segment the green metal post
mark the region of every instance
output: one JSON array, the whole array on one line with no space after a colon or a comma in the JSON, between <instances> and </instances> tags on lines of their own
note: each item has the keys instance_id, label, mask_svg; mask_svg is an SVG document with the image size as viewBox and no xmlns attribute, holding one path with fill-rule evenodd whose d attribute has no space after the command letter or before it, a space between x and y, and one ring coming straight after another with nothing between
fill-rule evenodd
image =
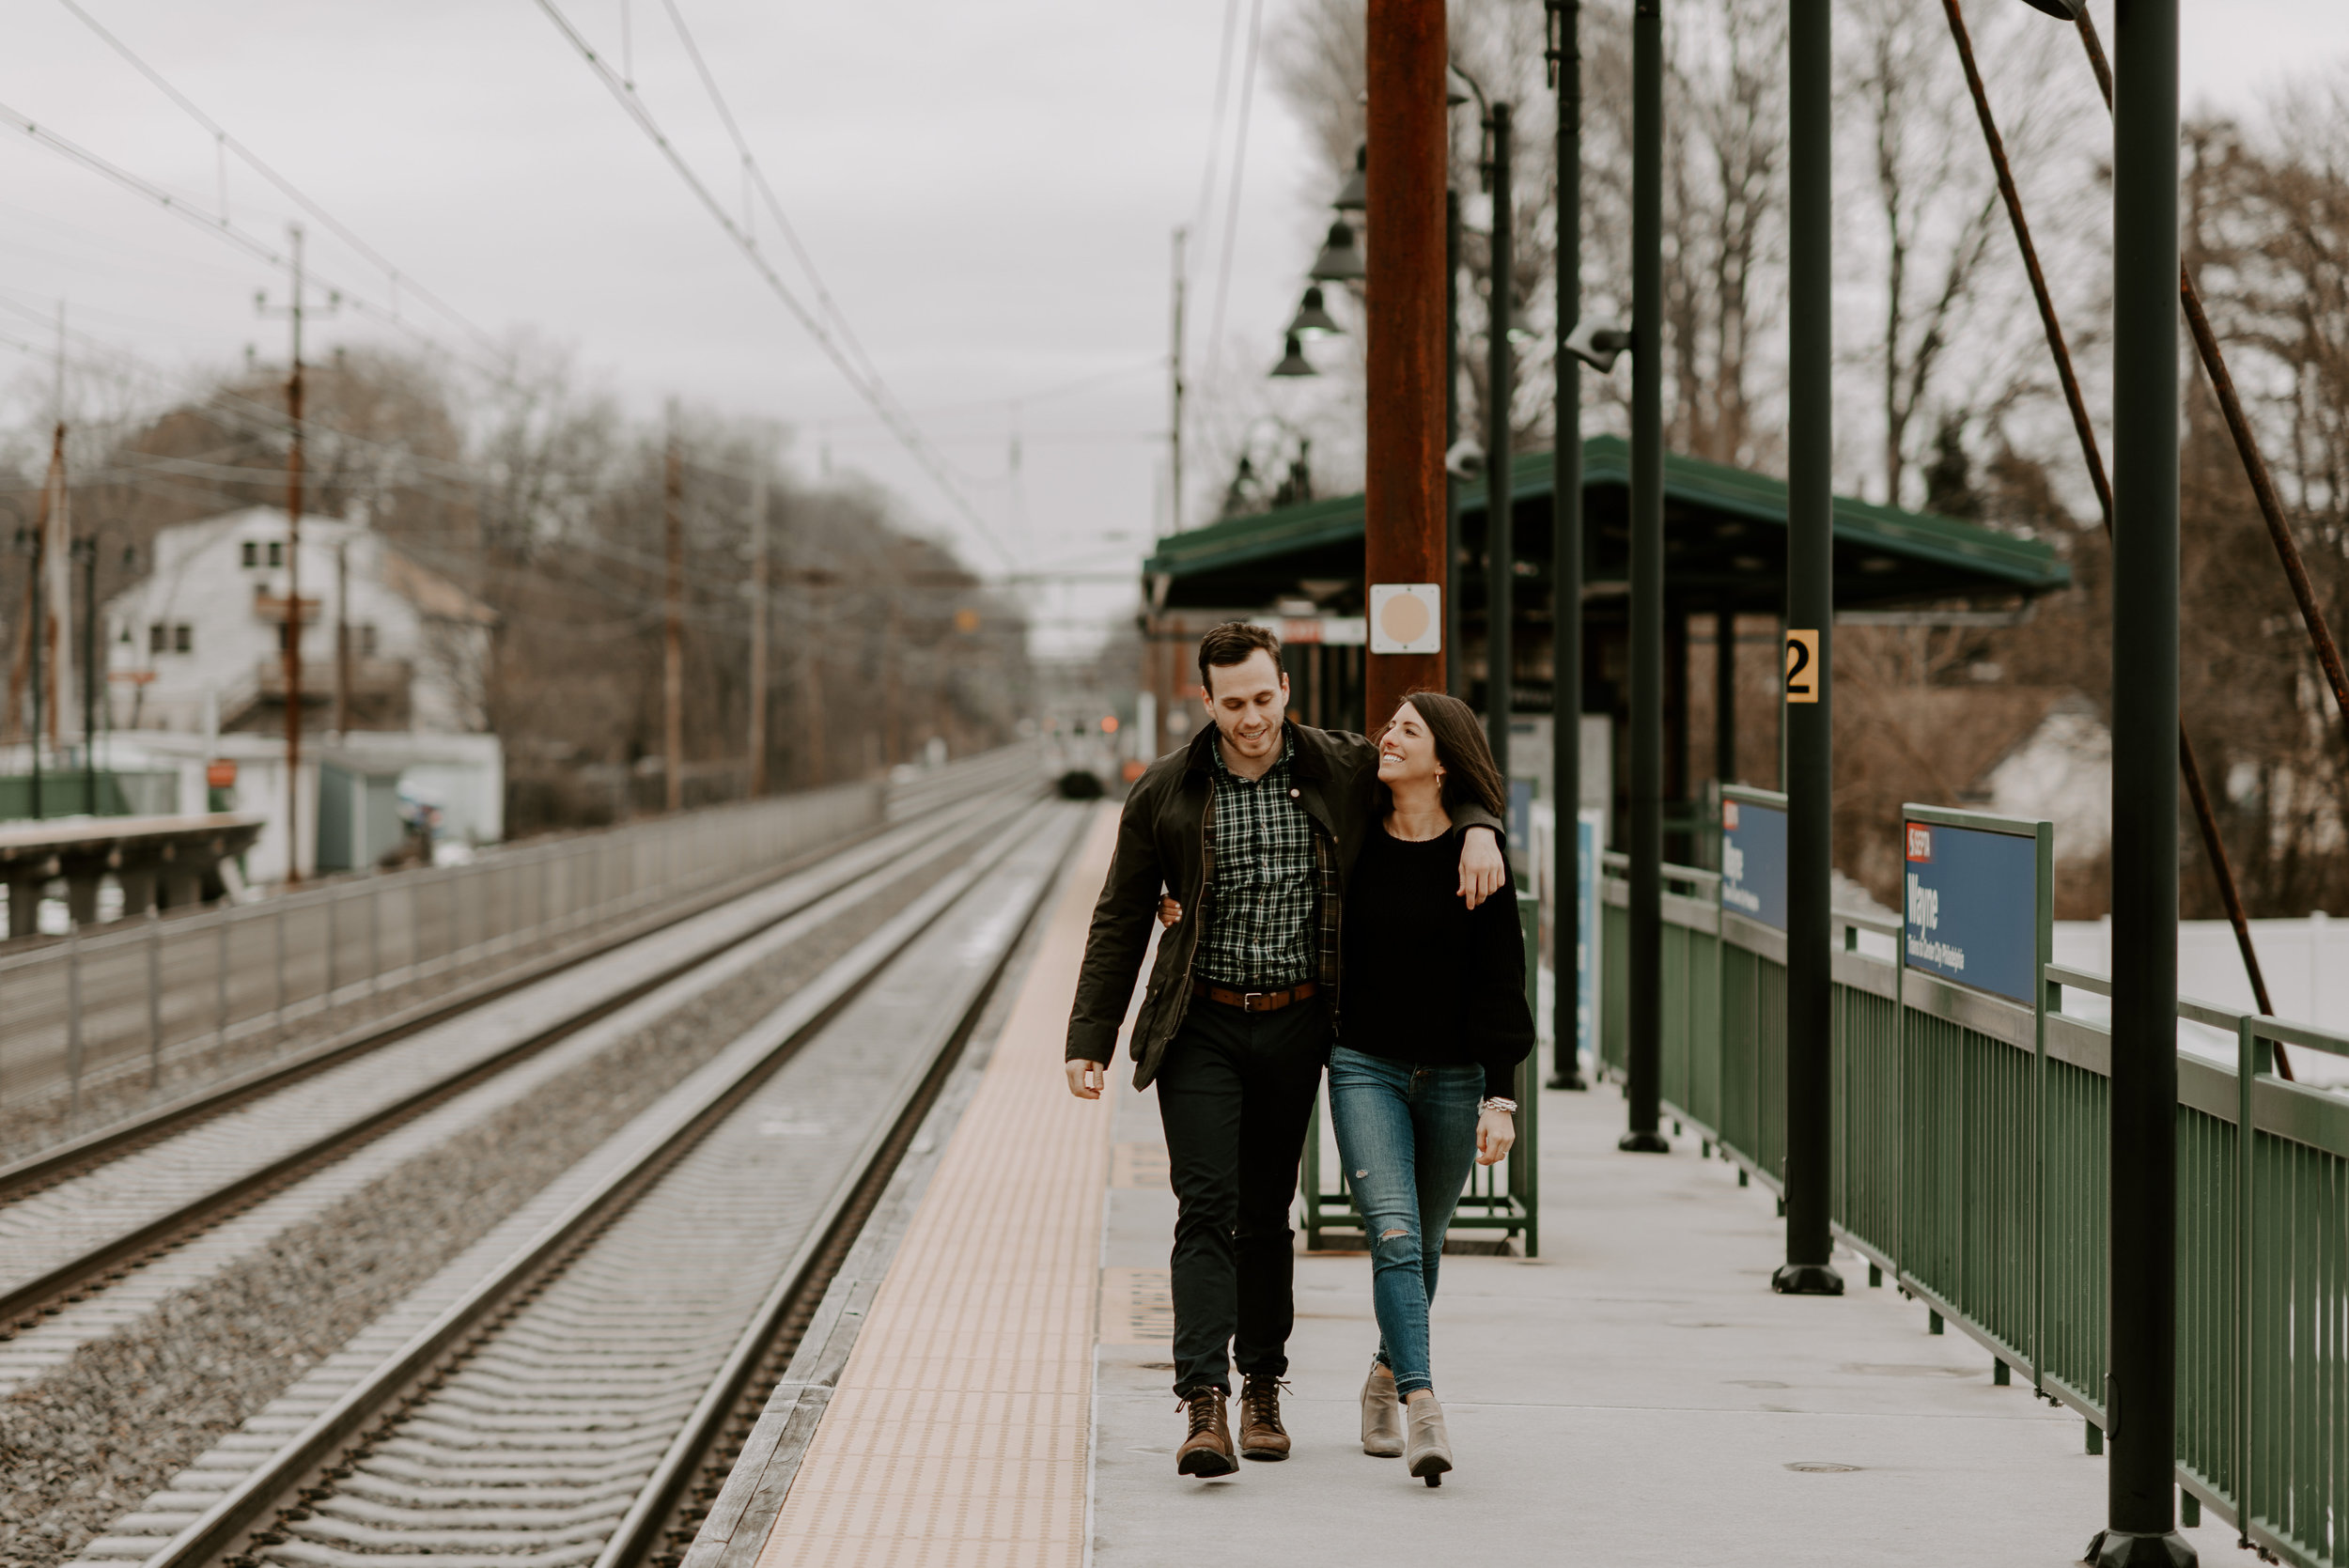
<instances>
[{"instance_id":1,"label":"green metal post","mask_svg":"<svg viewBox=\"0 0 2349 1568\"><path fill-rule=\"evenodd\" d=\"M1660 0L1636 0L1633 22L1632 389L1630 482L1630 800L1626 1077L1628 1128L1618 1143L1626 1152L1669 1152L1659 1129L1661 1010L1663 571L1663 464L1661 402L1663 47Z\"/></svg>"},{"instance_id":2,"label":"green metal post","mask_svg":"<svg viewBox=\"0 0 2349 1568\"><path fill-rule=\"evenodd\" d=\"M1540 1076L1537 1053L1530 1055L1517 1071L1516 1089L1520 1107L1515 1119L1517 1142L1510 1157L1511 1185L1524 1210L1523 1238L1525 1257L1538 1257L1539 1191L1538 1139ZM1538 1006L1538 937L1539 901L1535 895L1520 893L1517 899L1525 960L1526 995L1530 1006Z\"/></svg>"},{"instance_id":3,"label":"green metal post","mask_svg":"<svg viewBox=\"0 0 2349 1568\"><path fill-rule=\"evenodd\" d=\"M2179 541L2178 501L2178 0L2119 0L2114 46L2113 260L2114 397L2112 986L2109 1172L2110 1322L2106 1416L2110 1445L2108 1525L2092 1559L2102 1568L2194 1563L2197 1554L2175 1530L2177 796Z\"/></svg>"},{"instance_id":4,"label":"green metal post","mask_svg":"<svg viewBox=\"0 0 2349 1568\"><path fill-rule=\"evenodd\" d=\"M1810 702L1786 702L1787 903L1785 1011L1785 1261L1772 1278L1780 1293L1841 1295L1844 1283L1831 1265L1832 934L1830 895L1832 767L1830 648L1833 610L1832 191L1833 76L1830 0L1794 0L1789 15L1789 362L1787 616L1790 628L1811 632Z\"/></svg>"},{"instance_id":5,"label":"green metal post","mask_svg":"<svg viewBox=\"0 0 2349 1568\"><path fill-rule=\"evenodd\" d=\"M1549 54L1557 86L1557 299L1553 464L1552 631L1553 924L1553 1089L1586 1090L1579 1061L1580 998L1579 946L1589 936L1580 930L1579 844L1582 624L1582 502L1579 360L1564 346L1579 317L1580 209L1579 0L1548 0L1557 31Z\"/></svg>"},{"instance_id":6,"label":"green metal post","mask_svg":"<svg viewBox=\"0 0 2349 1568\"><path fill-rule=\"evenodd\" d=\"M1492 103L1486 128L1490 139L1490 158L1486 167L1491 201L1491 238L1489 280L1486 489L1486 729L1495 762L1505 781L1511 770L1510 741L1514 682L1514 532L1510 411L1514 388L1514 348L1510 338L1513 317L1513 210L1511 182L1511 106L1506 102Z\"/></svg>"}]
</instances>

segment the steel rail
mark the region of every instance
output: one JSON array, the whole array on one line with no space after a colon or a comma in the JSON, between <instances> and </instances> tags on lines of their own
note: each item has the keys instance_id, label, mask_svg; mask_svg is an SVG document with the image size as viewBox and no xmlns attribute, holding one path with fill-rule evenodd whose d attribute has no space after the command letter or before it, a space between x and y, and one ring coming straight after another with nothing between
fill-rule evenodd
<instances>
[{"instance_id":1,"label":"steel rail","mask_svg":"<svg viewBox=\"0 0 2349 1568\"><path fill-rule=\"evenodd\" d=\"M897 790L885 785L881 815L875 823L820 848L690 894L636 919L329 1038L302 1050L0 1166L0 1207L98 1164L178 1132L246 1102L448 1019L786 878L958 800L945 780L923 779ZM966 774L958 764L951 780L985 790L1000 786L988 756L981 755ZM1017 777L1015 756L999 765L1006 780Z\"/></svg>"},{"instance_id":2,"label":"steel rail","mask_svg":"<svg viewBox=\"0 0 2349 1568\"><path fill-rule=\"evenodd\" d=\"M489 1056L437 1077L234 1179L212 1188L145 1223L132 1227L0 1294L0 1335L95 1280L125 1268L189 1234L212 1226L263 1195L348 1155L420 1113L506 1070L646 995L692 973L826 899L865 881L897 876L906 862L935 850L936 845L918 842L908 850L863 872L812 884L803 895L717 946L686 955L623 989L571 1010ZM956 837L978 836L997 826L1013 807L992 811L981 807L960 822Z\"/></svg>"},{"instance_id":3,"label":"steel rail","mask_svg":"<svg viewBox=\"0 0 2349 1568\"><path fill-rule=\"evenodd\" d=\"M744 1037L766 1036L766 1047L694 1105L681 1108L626 1160L292 1437L145 1562L144 1568L197 1568L250 1547L284 1510L300 1505L317 1483L355 1452L410 1392L458 1358L509 1303L552 1278L770 1076L796 1048L832 1020L901 954L1050 818L1032 807L1027 831L1007 832L858 944ZM964 999L962 1011L940 1050L958 1039L983 998ZM683 1460L675 1444L657 1474L675 1485ZM854 1184L844 1182L826 1209L833 1216ZM1017 941L1007 941L989 972L998 974ZM790 1265L802 1271L813 1251L802 1247ZM739 1354L726 1358L725 1372L737 1373ZM1054 878L1039 879L1038 903ZM903 1103L888 1121L893 1128L905 1113Z\"/></svg>"}]
</instances>

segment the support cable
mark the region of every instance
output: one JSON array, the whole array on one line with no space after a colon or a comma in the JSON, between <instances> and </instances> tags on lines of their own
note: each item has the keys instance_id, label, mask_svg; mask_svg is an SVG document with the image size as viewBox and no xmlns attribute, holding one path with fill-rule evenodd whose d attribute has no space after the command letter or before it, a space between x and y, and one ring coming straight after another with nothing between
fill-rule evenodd
<instances>
[{"instance_id":1,"label":"support cable","mask_svg":"<svg viewBox=\"0 0 2349 1568\"><path fill-rule=\"evenodd\" d=\"M2318 658L2345 721L2349 721L2349 673L2310 582L2304 561L2285 518L2269 470L2241 402L2192 273L2181 263L2180 285L2186 315L2203 366L2212 382L2248 478ZM2113 100L2112 75L2090 12L2083 6L2077 20L2078 30L2109 115Z\"/></svg>"},{"instance_id":2,"label":"support cable","mask_svg":"<svg viewBox=\"0 0 2349 1568\"><path fill-rule=\"evenodd\" d=\"M2113 531L2113 497L2108 473L2037 253L2005 149L1976 60L1959 0L1942 2L1985 141L1999 188L2015 237L2086 465L2098 500L2105 533L2109 540ZM2272 1017L2273 1011L2233 871L2192 744L2181 718L2178 737L2180 766L2205 848L2260 1013ZM2279 1047L2276 1056L2279 1074L2288 1079L2294 1076Z\"/></svg>"}]
</instances>

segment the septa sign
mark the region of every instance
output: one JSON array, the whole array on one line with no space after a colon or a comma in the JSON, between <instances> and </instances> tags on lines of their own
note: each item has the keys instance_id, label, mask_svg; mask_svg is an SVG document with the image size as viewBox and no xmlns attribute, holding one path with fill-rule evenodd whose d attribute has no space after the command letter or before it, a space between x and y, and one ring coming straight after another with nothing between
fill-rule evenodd
<instances>
[{"instance_id":1,"label":"septa sign","mask_svg":"<svg viewBox=\"0 0 2349 1568\"><path fill-rule=\"evenodd\" d=\"M1722 842L1719 895L1722 909L1781 930L1786 928L1787 819L1783 808L1750 800L1726 799L1721 803Z\"/></svg>"},{"instance_id":2,"label":"septa sign","mask_svg":"<svg viewBox=\"0 0 2349 1568\"><path fill-rule=\"evenodd\" d=\"M2030 1004L2037 960L2038 888L2036 842L2017 834L1910 820L1904 827L1905 955L1907 966Z\"/></svg>"}]
</instances>

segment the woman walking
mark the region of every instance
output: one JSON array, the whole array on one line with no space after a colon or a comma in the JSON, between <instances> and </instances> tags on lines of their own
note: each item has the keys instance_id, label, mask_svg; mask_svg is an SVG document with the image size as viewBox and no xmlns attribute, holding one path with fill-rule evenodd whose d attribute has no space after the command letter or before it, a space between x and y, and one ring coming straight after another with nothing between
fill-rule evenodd
<instances>
[{"instance_id":1,"label":"woman walking","mask_svg":"<svg viewBox=\"0 0 2349 1568\"><path fill-rule=\"evenodd\" d=\"M1472 709L1443 693L1418 692L1407 697L1379 738L1380 820L1369 832L1349 878L1343 919L1344 990L1329 1079L1334 1128L1353 1196L1372 1240L1374 1304L1381 1339L1361 1394L1361 1442L1366 1454L1407 1457L1409 1473L1435 1486L1455 1463L1430 1373L1429 1319L1444 1237L1472 1163L1494 1164L1514 1142L1513 1074L1534 1044L1515 890L1510 885L1471 911L1459 895L1455 816L1471 803L1505 819L1504 787Z\"/></svg>"}]
</instances>

